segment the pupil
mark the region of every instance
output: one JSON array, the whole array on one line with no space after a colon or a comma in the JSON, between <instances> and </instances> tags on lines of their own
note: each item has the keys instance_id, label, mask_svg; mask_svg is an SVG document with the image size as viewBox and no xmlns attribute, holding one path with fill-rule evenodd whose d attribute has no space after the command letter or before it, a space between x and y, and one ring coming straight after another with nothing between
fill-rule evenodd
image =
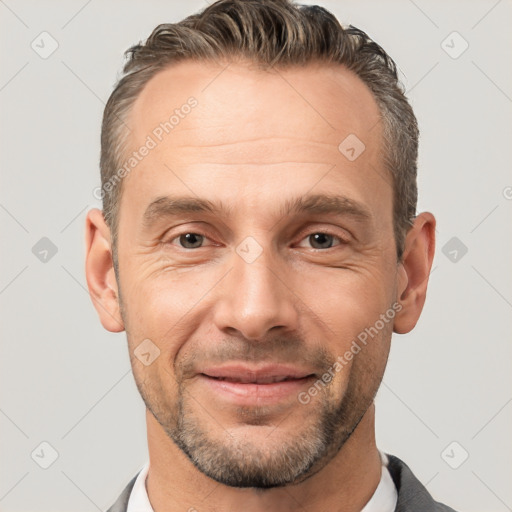
<instances>
[{"instance_id":1,"label":"pupil","mask_svg":"<svg viewBox=\"0 0 512 512\"><path fill-rule=\"evenodd\" d=\"M180 236L180 244L186 248L193 248L198 247L201 245L203 236L193 233L188 233Z\"/></svg>"},{"instance_id":2,"label":"pupil","mask_svg":"<svg viewBox=\"0 0 512 512\"><path fill-rule=\"evenodd\" d=\"M330 248L332 245L332 236L324 233L318 233L311 235L312 246L315 247L316 244L322 246L320 247L316 247L317 248Z\"/></svg>"}]
</instances>

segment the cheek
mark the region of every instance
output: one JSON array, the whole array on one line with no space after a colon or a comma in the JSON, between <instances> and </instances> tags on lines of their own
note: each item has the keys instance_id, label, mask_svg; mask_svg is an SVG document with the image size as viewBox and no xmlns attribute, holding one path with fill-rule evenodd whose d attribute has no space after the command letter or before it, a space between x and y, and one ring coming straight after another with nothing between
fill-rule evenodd
<instances>
[{"instance_id":1,"label":"cheek","mask_svg":"<svg viewBox=\"0 0 512 512\"><path fill-rule=\"evenodd\" d=\"M163 357L159 357L158 365L164 365L167 370L171 369L176 353L180 350L181 346L193 333L199 326L200 320L201 302L218 278L205 272L200 276L192 272L176 273L171 271L155 270L155 266L146 268L142 265L140 269L134 269L130 279L122 280L121 288L124 310L124 321L131 351L133 352L142 341L148 339L157 346Z\"/></svg>"},{"instance_id":2,"label":"cheek","mask_svg":"<svg viewBox=\"0 0 512 512\"><path fill-rule=\"evenodd\" d=\"M327 337L334 341L330 349L336 353L344 352L347 345L367 328L373 326L383 313L387 311L391 303L390 283L386 282L380 273L360 270L333 269L327 273L323 270L316 273L310 273L302 282L302 296L305 303L319 320L319 327Z\"/></svg>"},{"instance_id":3,"label":"cheek","mask_svg":"<svg viewBox=\"0 0 512 512\"><path fill-rule=\"evenodd\" d=\"M375 384L379 382L382 369L387 359L392 322L381 322L381 315L387 311L390 305L390 300L388 284L382 280L383 276L376 272L356 272L338 269L334 272L330 272L327 280L325 269L316 276L311 273L302 283L302 296L309 309L304 312L312 324L316 325L316 334L333 357L333 363L330 370L323 376L333 382L325 387L325 391L335 403L348 393L349 387L357 387L350 392L358 396L371 394Z\"/></svg>"},{"instance_id":4,"label":"cheek","mask_svg":"<svg viewBox=\"0 0 512 512\"><path fill-rule=\"evenodd\" d=\"M138 326L149 327L155 327L166 324L168 329L182 317L186 314L194 297L199 291L197 282L189 279L188 286L184 285L184 279L170 272L166 272L163 265L142 265L128 269L123 276L122 284L123 300L126 304L132 321L136 320Z\"/></svg>"}]
</instances>

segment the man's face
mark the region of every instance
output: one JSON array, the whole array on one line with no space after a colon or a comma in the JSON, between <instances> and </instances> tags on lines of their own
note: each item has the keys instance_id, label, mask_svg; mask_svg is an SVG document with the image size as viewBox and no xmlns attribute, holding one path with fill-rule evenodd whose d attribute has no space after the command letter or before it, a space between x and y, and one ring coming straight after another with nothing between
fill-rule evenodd
<instances>
[{"instance_id":1,"label":"man's face","mask_svg":"<svg viewBox=\"0 0 512 512\"><path fill-rule=\"evenodd\" d=\"M378 108L369 90L358 78L342 68L319 65L268 72L232 63L226 68L186 61L156 75L140 94L129 117L131 152L140 148L150 135L157 143L125 179L120 207L118 250L120 293L134 375L145 404L168 435L203 473L229 486L269 487L302 480L322 468L341 448L370 406L385 370L393 322L377 322L397 300L397 262L393 231L391 178L383 166L382 134ZM168 134L153 131L192 97L197 101ZM359 335L377 324L378 330L351 360L343 358ZM143 364L133 353L144 340L151 356L159 355L150 365ZM196 201L209 202L211 210L198 208ZM331 382L321 381L323 374L331 370ZM337 148L349 136L342 150Z\"/></svg>"}]
</instances>

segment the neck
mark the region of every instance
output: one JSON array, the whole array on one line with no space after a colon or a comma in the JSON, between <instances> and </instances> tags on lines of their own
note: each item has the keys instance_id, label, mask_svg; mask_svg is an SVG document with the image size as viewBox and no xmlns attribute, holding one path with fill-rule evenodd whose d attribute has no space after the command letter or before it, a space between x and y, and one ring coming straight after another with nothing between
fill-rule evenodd
<instances>
[{"instance_id":1,"label":"neck","mask_svg":"<svg viewBox=\"0 0 512 512\"><path fill-rule=\"evenodd\" d=\"M150 412L146 410L146 416L150 464L146 485L148 496L154 512L196 511L207 512L218 510L227 512L243 510L249 512L295 511L298 506L310 512L317 512L326 510L352 512L359 512L373 495L381 477L381 462L375 441L375 406L372 404L351 436L336 455L317 473L298 484L266 490L232 488L214 481L198 470L168 436Z\"/></svg>"}]
</instances>

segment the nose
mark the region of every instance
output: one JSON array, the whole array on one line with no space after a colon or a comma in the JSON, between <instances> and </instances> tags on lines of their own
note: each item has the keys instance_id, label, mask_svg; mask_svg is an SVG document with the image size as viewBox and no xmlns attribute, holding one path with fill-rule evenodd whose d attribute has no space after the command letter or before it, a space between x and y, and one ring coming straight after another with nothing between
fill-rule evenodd
<instances>
[{"instance_id":1,"label":"nose","mask_svg":"<svg viewBox=\"0 0 512 512\"><path fill-rule=\"evenodd\" d=\"M247 339L256 340L263 339L270 330L279 328L285 331L293 331L298 328L299 312L297 308L298 298L289 277L283 268L265 254L268 250L262 253L256 260L250 263L246 261L235 252L232 259L233 267L216 291L218 295L215 306L214 321L218 329L227 334L234 334L236 330Z\"/></svg>"}]
</instances>

